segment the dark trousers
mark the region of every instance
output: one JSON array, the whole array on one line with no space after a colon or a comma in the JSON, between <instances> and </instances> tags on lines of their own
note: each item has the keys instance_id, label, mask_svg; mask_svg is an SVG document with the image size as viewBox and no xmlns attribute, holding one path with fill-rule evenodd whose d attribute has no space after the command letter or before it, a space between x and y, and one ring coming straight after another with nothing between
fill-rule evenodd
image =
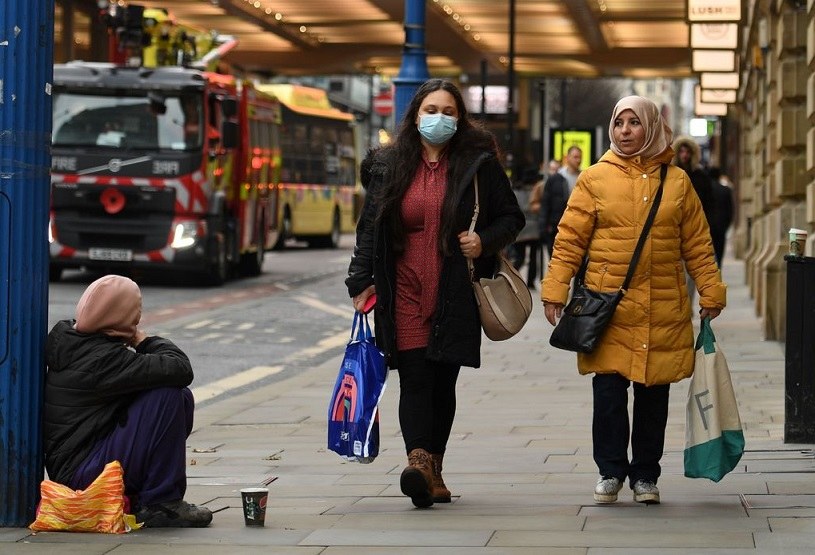
<instances>
[{"instance_id":1,"label":"dark trousers","mask_svg":"<svg viewBox=\"0 0 815 555\"><path fill-rule=\"evenodd\" d=\"M399 419L407 454L418 447L434 454L444 454L451 431L456 411L456 399L455 388L460 366L427 360L425 356L426 349L422 348L398 352L400 388Z\"/></svg>"},{"instance_id":2,"label":"dark trousers","mask_svg":"<svg viewBox=\"0 0 815 555\"><path fill-rule=\"evenodd\" d=\"M537 281L539 257L539 251L542 247L540 241L525 241L527 242L514 243L509 249L509 257L515 269L519 270L526 263L527 255L527 246L529 250L529 263L526 282L528 286L533 287L536 285Z\"/></svg>"},{"instance_id":3,"label":"dark trousers","mask_svg":"<svg viewBox=\"0 0 815 555\"><path fill-rule=\"evenodd\" d=\"M130 497L132 510L157 503L182 499L186 490L186 439L192 431L194 403L191 391L187 388L158 388L140 394L127 409L127 415L108 436L100 440L88 456L79 466L69 486L78 490L86 489L102 471L107 463L118 460L123 466L126 496Z\"/></svg>"},{"instance_id":4,"label":"dark trousers","mask_svg":"<svg viewBox=\"0 0 815 555\"><path fill-rule=\"evenodd\" d=\"M594 458L601 476L624 479L628 477L632 486L637 480L644 479L656 483L661 471L659 462L663 454L665 431L668 413L669 384L646 387L639 383L634 383L633 428L629 432L628 395L629 380L618 374L596 374L593 378L593 444ZM628 456L629 433L632 456L629 464Z\"/></svg>"},{"instance_id":5,"label":"dark trousers","mask_svg":"<svg viewBox=\"0 0 815 555\"><path fill-rule=\"evenodd\" d=\"M557 232L557 228L555 227L554 231L550 232L542 231L541 234L542 239L541 242L542 244L541 249L545 245L549 259L551 260L554 250L554 245ZM540 272L543 274L543 267Z\"/></svg>"},{"instance_id":6,"label":"dark trousers","mask_svg":"<svg viewBox=\"0 0 815 555\"><path fill-rule=\"evenodd\" d=\"M723 257L725 252L726 240L726 233L711 232L715 258L718 266L721 268Z\"/></svg>"}]
</instances>

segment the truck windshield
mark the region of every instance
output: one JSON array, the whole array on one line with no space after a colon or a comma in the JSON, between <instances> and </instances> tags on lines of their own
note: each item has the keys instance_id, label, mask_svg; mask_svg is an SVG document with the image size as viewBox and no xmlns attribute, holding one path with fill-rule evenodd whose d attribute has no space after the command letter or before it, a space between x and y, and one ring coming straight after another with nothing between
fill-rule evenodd
<instances>
[{"instance_id":1,"label":"truck windshield","mask_svg":"<svg viewBox=\"0 0 815 555\"><path fill-rule=\"evenodd\" d=\"M203 146L202 103L199 97L192 95L169 96L157 91L139 91L141 96L125 96L109 94L80 94L73 92L60 92L55 94L53 104L53 146L91 146L151 150L161 149L180 150L198 150Z\"/></svg>"}]
</instances>

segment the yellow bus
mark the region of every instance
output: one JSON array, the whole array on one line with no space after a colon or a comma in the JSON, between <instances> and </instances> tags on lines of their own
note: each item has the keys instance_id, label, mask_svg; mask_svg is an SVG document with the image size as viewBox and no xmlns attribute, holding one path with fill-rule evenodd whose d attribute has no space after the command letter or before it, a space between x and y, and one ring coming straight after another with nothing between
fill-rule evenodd
<instances>
[{"instance_id":1,"label":"yellow bus","mask_svg":"<svg viewBox=\"0 0 815 555\"><path fill-rule=\"evenodd\" d=\"M341 233L354 231L355 222L355 196L358 192L357 179L357 162L354 117L331 106L324 90L297 85L283 84L256 85L257 89L278 99L281 107L281 119L279 129L279 150L276 154L274 179L278 194L278 238L275 248L283 248L287 239L294 238L307 241L311 247L337 248Z\"/></svg>"}]
</instances>

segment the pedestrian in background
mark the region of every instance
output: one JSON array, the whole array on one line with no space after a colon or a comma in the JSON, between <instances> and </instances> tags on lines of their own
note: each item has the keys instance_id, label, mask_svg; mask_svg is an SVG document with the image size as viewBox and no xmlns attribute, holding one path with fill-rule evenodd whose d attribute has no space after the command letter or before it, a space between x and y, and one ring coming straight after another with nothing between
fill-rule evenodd
<instances>
[{"instance_id":1,"label":"pedestrian in background","mask_svg":"<svg viewBox=\"0 0 815 555\"><path fill-rule=\"evenodd\" d=\"M713 246L717 262L720 268L725 253L727 232L732 223L734 216L734 209L733 194L729 180L718 167L710 167L708 172L712 185L712 192L714 208L712 220L710 224Z\"/></svg>"},{"instance_id":2,"label":"pedestrian in background","mask_svg":"<svg viewBox=\"0 0 815 555\"><path fill-rule=\"evenodd\" d=\"M495 138L471 120L458 87L447 81L433 78L420 86L407 109L393 143L378 151L372 163L368 192L357 228L356 243L346 282L355 309L360 310L371 295L376 294L375 319L377 344L383 349L389 368L398 369L400 385L399 419L409 463L400 476L401 490L418 508L451 501L451 495L442 478L443 459L456 412L455 388L460 366L480 367L481 326L466 259L474 259L476 278L492 275L496 265L496 255L513 242L525 221L498 156ZM474 211L474 179L477 175L480 201L480 210L473 235L467 233Z\"/></svg>"},{"instance_id":3,"label":"pedestrian in background","mask_svg":"<svg viewBox=\"0 0 815 555\"><path fill-rule=\"evenodd\" d=\"M552 175L558 172L561 167L561 163L556 159L552 159L548 162L542 160L540 164L539 175L539 179L545 182L546 179Z\"/></svg>"},{"instance_id":4,"label":"pedestrian in background","mask_svg":"<svg viewBox=\"0 0 815 555\"><path fill-rule=\"evenodd\" d=\"M49 333L46 344L47 371L45 380L43 430L46 467L50 479L76 490L85 490L111 461L120 461L124 472L125 491L137 520L147 527L206 527L212 520L211 510L190 504L183 500L186 489L186 440L192 430L194 403L192 393L187 387L194 378L189 358L169 340L156 336L147 336L138 326L141 317L142 299L138 285L129 278L108 274L89 285L77 304L75 320L59 321Z\"/></svg>"},{"instance_id":5,"label":"pedestrian in background","mask_svg":"<svg viewBox=\"0 0 815 555\"><path fill-rule=\"evenodd\" d=\"M539 251L541 246L538 216L540 209L540 194L543 182L539 180L537 170L533 166L523 171L521 181L514 186L514 192L519 205L523 209L526 222L524 227L517 237L515 243L509 248L510 258L515 268L519 270L526 264L528 250L528 267L526 283L529 289L535 289L538 281L538 275Z\"/></svg>"},{"instance_id":6,"label":"pedestrian in background","mask_svg":"<svg viewBox=\"0 0 815 555\"><path fill-rule=\"evenodd\" d=\"M686 173L669 166L664 182L662 199L628 291L622 299L594 352L577 354L580 374L593 374L593 453L600 475L593 492L596 503L614 503L627 477L637 503L660 503L660 495L657 484L663 452L670 384L691 376L694 368L694 341L690 306L682 277L683 262L700 287L702 317L716 318L725 304L725 290L716 263L702 207ZM543 282L542 298L547 320L554 325L561 315L573 277L587 255L586 287L596 291L614 292L622 285L641 230L660 183L661 166L672 161L671 132L654 103L636 95L622 98L614 108L609 127L611 149L580 176L560 224L552 260ZM628 421L628 387L633 383L633 428ZM629 440L632 456L628 457Z\"/></svg>"},{"instance_id":7,"label":"pedestrian in background","mask_svg":"<svg viewBox=\"0 0 815 555\"><path fill-rule=\"evenodd\" d=\"M564 165L547 179L544 185L540 202L539 223L541 240L547 247L550 260L552 255L559 222L565 210L570 195L575 185L580 172L580 166L582 162L582 150L576 146L571 146L567 151Z\"/></svg>"},{"instance_id":8,"label":"pedestrian in background","mask_svg":"<svg viewBox=\"0 0 815 555\"><path fill-rule=\"evenodd\" d=\"M712 231L715 211L712 181L701 165L701 151L697 142L688 136L680 136L673 142L674 156L671 162L686 172L701 203L708 226ZM695 304L695 294L697 289L690 273L686 271L686 285L692 309Z\"/></svg>"}]
</instances>

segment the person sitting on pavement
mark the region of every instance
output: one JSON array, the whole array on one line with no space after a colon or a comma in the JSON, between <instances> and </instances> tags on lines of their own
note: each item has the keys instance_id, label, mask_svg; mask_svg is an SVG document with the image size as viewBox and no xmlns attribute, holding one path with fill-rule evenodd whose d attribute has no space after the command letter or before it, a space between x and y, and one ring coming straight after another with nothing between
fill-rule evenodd
<instances>
[{"instance_id":1,"label":"person sitting on pavement","mask_svg":"<svg viewBox=\"0 0 815 555\"><path fill-rule=\"evenodd\" d=\"M43 427L46 468L50 479L76 490L85 490L111 461L119 460L124 471L125 491L137 520L147 527L206 527L212 520L212 511L183 501L186 488L186 439L192 431L194 401L188 386L194 378L189 358L168 339L147 335L138 327L142 310L141 291L136 283L122 276L107 275L90 284L77 304L75 320L62 320L53 327L47 337Z\"/></svg>"}]
</instances>

